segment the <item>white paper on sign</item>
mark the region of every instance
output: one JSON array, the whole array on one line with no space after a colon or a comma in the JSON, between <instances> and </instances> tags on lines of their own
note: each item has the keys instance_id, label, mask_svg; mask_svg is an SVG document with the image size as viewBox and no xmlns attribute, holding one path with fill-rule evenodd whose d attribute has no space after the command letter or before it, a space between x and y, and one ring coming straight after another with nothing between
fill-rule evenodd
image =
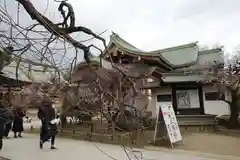
<instances>
[{"instance_id":1,"label":"white paper on sign","mask_svg":"<svg viewBox=\"0 0 240 160\"><path fill-rule=\"evenodd\" d=\"M173 143L183 140L182 139L182 138L178 124L175 113L172 106L170 105L160 105L161 109L165 123L167 130L169 138L172 144Z\"/></svg>"}]
</instances>

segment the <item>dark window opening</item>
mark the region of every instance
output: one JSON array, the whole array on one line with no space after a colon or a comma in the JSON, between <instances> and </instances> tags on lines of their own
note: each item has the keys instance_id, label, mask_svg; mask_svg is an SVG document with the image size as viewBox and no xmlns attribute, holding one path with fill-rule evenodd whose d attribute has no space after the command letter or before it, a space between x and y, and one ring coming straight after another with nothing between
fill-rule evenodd
<instances>
[{"instance_id":1,"label":"dark window opening","mask_svg":"<svg viewBox=\"0 0 240 160\"><path fill-rule=\"evenodd\" d=\"M113 62L116 63L118 63L119 59L117 56L113 56L111 57Z\"/></svg>"},{"instance_id":2,"label":"dark window opening","mask_svg":"<svg viewBox=\"0 0 240 160\"><path fill-rule=\"evenodd\" d=\"M131 58L125 57L123 58L121 58L122 64L131 64L132 62L131 63Z\"/></svg>"},{"instance_id":3,"label":"dark window opening","mask_svg":"<svg viewBox=\"0 0 240 160\"><path fill-rule=\"evenodd\" d=\"M214 101L222 99L225 99L225 95L223 94L221 98L221 95L217 92L207 92L209 93L205 93L205 100L208 101Z\"/></svg>"},{"instance_id":4,"label":"dark window opening","mask_svg":"<svg viewBox=\"0 0 240 160\"><path fill-rule=\"evenodd\" d=\"M172 98L171 94L167 94L169 95L157 95L157 102L171 102L172 100Z\"/></svg>"}]
</instances>

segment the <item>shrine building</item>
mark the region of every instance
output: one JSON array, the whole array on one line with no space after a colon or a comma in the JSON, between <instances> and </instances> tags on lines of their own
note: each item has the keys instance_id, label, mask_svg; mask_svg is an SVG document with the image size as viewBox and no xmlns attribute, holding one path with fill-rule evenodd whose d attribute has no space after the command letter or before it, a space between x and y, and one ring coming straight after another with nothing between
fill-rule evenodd
<instances>
[{"instance_id":1,"label":"shrine building","mask_svg":"<svg viewBox=\"0 0 240 160\"><path fill-rule=\"evenodd\" d=\"M207 114L216 115L229 114L229 108L228 104L218 99L219 97L216 89L213 85L200 83L198 83L206 78L204 75L202 70L206 65L216 61L224 63L223 52L222 48L217 48L206 50L201 50L196 42L148 52L138 49L123 39L117 33L112 33L107 49L104 53L103 59L109 62L110 56L114 63L131 64L136 64L143 67L156 67L156 71L152 73L151 78L143 79L141 87L142 91L146 91L149 96L147 110L152 113L152 117L156 117L156 106L163 104L172 104L176 114L179 115L203 115ZM229 99L229 95L226 92L225 97Z\"/></svg>"}]
</instances>

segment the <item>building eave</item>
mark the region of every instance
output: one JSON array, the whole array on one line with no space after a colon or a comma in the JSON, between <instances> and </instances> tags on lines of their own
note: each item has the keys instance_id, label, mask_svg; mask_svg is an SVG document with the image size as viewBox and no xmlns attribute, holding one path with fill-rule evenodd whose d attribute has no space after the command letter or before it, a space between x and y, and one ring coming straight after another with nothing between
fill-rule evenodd
<instances>
[{"instance_id":1,"label":"building eave","mask_svg":"<svg viewBox=\"0 0 240 160\"><path fill-rule=\"evenodd\" d=\"M221 51L223 51L223 47L218 47L220 48L209 49L201 51L199 51L199 55L207 54L216 53L217 53L217 52L221 54Z\"/></svg>"},{"instance_id":2,"label":"building eave","mask_svg":"<svg viewBox=\"0 0 240 160\"><path fill-rule=\"evenodd\" d=\"M189 43L176 46L166 48L154 51L152 51L152 53L156 52L157 53L167 52L171 51L176 50L187 48L197 46L198 42L199 41L197 41Z\"/></svg>"},{"instance_id":3,"label":"building eave","mask_svg":"<svg viewBox=\"0 0 240 160\"><path fill-rule=\"evenodd\" d=\"M161 80L165 83L173 83L190 82L198 82L203 81L206 77L203 76L205 75L198 73L185 73L185 74L182 72L176 72L172 73L163 73L162 76Z\"/></svg>"}]
</instances>

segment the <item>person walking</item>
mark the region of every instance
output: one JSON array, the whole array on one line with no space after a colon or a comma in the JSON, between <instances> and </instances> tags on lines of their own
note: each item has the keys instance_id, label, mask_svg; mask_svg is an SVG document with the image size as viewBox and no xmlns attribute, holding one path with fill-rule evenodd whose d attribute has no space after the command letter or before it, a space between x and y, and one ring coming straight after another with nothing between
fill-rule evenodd
<instances>
[{"instance_id":1,"label":"person walking","mask_svg":"<svg viewBox=\"0 0 240 160\"><path fill-rule=\"evenodd\" d=\"M0 120L0 150L1 150L3 146L3 142L4 128L4 122L3 124L2 120ZM1 110L1 109L0 108L0 110Z\"/></svg>"},{"instance_id":2,"label":"person walking","mask_svg":"<svg viewBox=\"0 0 240 160\"><path fill-rule=\"evenodd\" d=\"M11 120L5 124L4 137L4 138L9 139L10 137L9 138L9 133L12 128L12 120Z\"/></svg>"},{"instance_id":3,"label":"person walking","mask_svg":"<svg viewBox=\"0 0 240 160\"><path fill-rule=\"evenodd\" d=\"M5 127L4 134L4 138L9 139L10 137L9 136L9 132L10 132L12 128L13 116L11 113L9 116L9 120L6 122ZM12 106L11 109L12 111Z\"/></svg>"},{"instance_id":4,"label":"person walking","mask_svg":"<svg viewBox=\"0 0 240 160\"><path fill-rule=\"evenodd\" d=\"M6 111L6 110L1 104L0 107L0 151L2 149L3 145L3 139L5 127L5 123L7 122L4 116L4 115Z\"/></svg>"},{"instance_id":5,"label":"person walking","mask_svg":"<svg viewBox=\"0 0 240 160\"><path fill-rule=\"evenodd\" d=\"M41 121L42 124L40 134L40 149L44 148L43 147L43 144L50 139L51 139L51 145L50 149L56 149L55 144L55 140L57 132L57 122L55 118L55 111L52 105L52 101L48 99L44 99L40 107L39 108L38 113L38 117Z\"/></svg>"},{"instance_id":6,"label":"person walking","mask_svg":"<svg viewBox=\"0 0 240 160\"><path fill-rule=\"evenodd\" d=\"M3 138L4 134L5 126L6 121L3 115L4 115L5 111L5 109L3 105L3 93L0 93L0 151L2 149L3 145Z\"/></svg>"},{"instance_id":7,"label":"person walking","mask_svg":"<svg viewBox=\"0 0 240 160\"><path fill-rule=\"evenodd\" d=\"M3 140L5 128L5 125L8 121L9 123L10 118L9 118L11 114L9 110L3 106L3 102L1 101L3 101L2 97L2 93L1 92L0 99L0 150L2 149L3 145Z\"/></svg>"},{"instance_id":8,"label":"person walking","mask_svg":"<svg viewBox=\"0 0 240 160\"><path fill-rule=\"evenodd\" d=\"M21 132L22 133L24 129L23 124L23 117L26 115L22 108L23 107L16 107L13 111L13 115L14 115L13 119L13 123L12 130L14 133L14 138L22 137L22 136Z\"/></svg>"}]
</instances>

